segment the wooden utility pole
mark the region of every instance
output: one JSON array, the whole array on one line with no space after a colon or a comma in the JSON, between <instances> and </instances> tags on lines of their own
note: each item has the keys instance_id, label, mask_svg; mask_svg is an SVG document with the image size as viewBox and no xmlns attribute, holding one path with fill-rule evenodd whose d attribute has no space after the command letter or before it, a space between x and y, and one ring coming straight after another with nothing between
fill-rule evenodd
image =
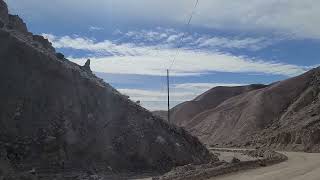
<instances>
[{"instance_id":1,"label":"wooden utility pole","mask_svg":"<svg viewBox=\"0 0 320 180\"><path fill-rule=\"evenodd\" d=\"M170 90L169 75L169 69L167 69L167 115L168 121L170 124Z\"/></svg>"}]
</instances>

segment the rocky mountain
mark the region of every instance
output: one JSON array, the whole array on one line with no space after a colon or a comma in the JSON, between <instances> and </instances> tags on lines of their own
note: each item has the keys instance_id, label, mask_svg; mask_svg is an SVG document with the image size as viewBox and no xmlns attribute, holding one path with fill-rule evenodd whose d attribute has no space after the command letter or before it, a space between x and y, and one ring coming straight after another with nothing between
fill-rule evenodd
<instances>
[{"instance_id":1,"label":"rocky mountain","mask_svg":"<svg viewBox=\"0 0 320 180\"><path fill-rule=\"evenodd\" d=\"M210 90L192 101L181 104L173 108L172 113L173 120L176 124L184 127L194 135L200 138L203 142L211 145L224 146L267 146L279 149L298 150L319 152L320 136L320 93L319 84L320 72L320 68L316 68L302 75L266 86L260 85L252 85L241 87L235 87L231 88L225 87L220 87Z\"/></svg>"},{"instance_id":2,"label":"rocky mountain","mask_svg":"<svg viewBox=\"0 0 320 180\"><path fill-rule=\"evenodd\" d=\"M89 62L84 66L80 66L65 59L61 53L56 53L50 42L42 37L28 32L26 25L18 16L8 14L8 10L4 1L0 0L0 136L0 174L9 170L16 171L27 171L31 170L37 173L43 171L57 172L64 171L100 171L112 173L150 171L161 172L169 170L175 166L193 163L200 163L209 161L209 152L196 138L190 135L184 130L168 124L137 104L133 102L93 74L90 69ZM1 169L1 168L10 166L10 168Z\"/></svg>"}]
</instances>

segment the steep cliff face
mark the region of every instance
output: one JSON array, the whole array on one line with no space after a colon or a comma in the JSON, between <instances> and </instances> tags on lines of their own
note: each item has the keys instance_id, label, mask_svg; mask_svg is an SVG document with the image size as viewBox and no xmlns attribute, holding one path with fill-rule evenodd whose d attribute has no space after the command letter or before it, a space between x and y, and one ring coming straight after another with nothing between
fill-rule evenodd
<instances>
[{"instance_id":1,"label":"steep cliff face","mask_svg":"<svg viewBox=\"0 0 320 180\"><path fill-rule=\"evenodd\" d=\"M27 27L26 25L20 17L16 15L10 15L8 12L8 8L5 2L1 0L0 3L0 26L1 28L14 29L15 31L19 31L23 33L28 33Z\"/></svg>"},{"instance_id":2,"label":"steep cliff face","mask_svg":"<svg viewBox=\"0 0 320 180\"><path fill-rule=\"evenodd\" d=\"M91 169L116 172L127 171L142 171L146 170L163 171L169 170L174 166L195 163L208 162L209 151L195 138L182 129L169 125L138 105L132 102L109 85L85 69L63 58L57 58L54 49L48 41L39 36L35 36L25 30L25 24L16 16L9 16L8 21L4 20L7 16L2 12L7 12L6 5L0 0L2 21L6 24L0 30L0 150L5 153L16 170L25 170L32 167L39 169L47 167L57 170L78 169Z\"/></svg>"}]
</instances>

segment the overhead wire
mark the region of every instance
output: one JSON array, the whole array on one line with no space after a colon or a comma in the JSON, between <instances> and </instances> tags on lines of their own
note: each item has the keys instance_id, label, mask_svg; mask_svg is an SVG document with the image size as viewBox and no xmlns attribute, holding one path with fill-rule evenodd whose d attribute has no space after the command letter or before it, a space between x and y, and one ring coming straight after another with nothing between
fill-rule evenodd
<instances>
[{"instance_id":1,"label":"overhead wire","mask_svg":"<svg viewBox=\"0 0 320 180\"><path fill-rule=\"evenodd\" d=\"M172 60L170 66L166 66L168 67L166 69L170 71L172 68L176 59L180 52L180 50L182 46L182 44L186 36L189 32L189 27L191 23L195 13L197 7L199 3L199 0L196 0L195 5L194 5L191 13L186 24L187 33L183 33L179 43L178 42L177 50L176 54L172 57ZM154 48L156 49L150 49L146 51L149 52L154 51L156 55L154 56L157 56L159 49L159 47ZM163 83L160 88L160 93L162 93L165 89L166 83ZM169 62L170 64L170 61ZM172 79L171 80L172 82Z\"/></svg>"},{"instance_id":2,"label":"overhead wire","mask_svg":"<svg viewBox=\"0 0 320 180\"><path fill-rule=\"evenodd\" d=\"M197 8L199 3L199 0L196 0L195 4L188 20L186 24L186 30L187 32L183 34L181 38L179 43L178 44L176 53L172 58L171 64L170 65L168 69L169 72L172 68L177 58L178 57L183 44L184 40L189 33L189 27L191 23ZM174 94L176 94L176 90L175 88L171 88L172 90L172 95L170 99L172 99L173 101L177 100L174 98ZM175 82L175 78L172 77L174 76L171 76L170 81L174 83Z\"/></svg>"},{"instance_id":3,"label":"overhead wire","mask_svg":"<svg viewBox=\"0 0 320 180\"><path fill-rule=\"evenodd\" d=\"M177 51L175 55L173 56L171 64L168 69L171 70L174 64L174 63L180 52L180 50L182 46L182 44L186 36L189 32L189 27L196 11L196 9L199 3L199 0L196 0L196 2L191 13L187 23L186 24L187 33L183 33L183 34L177 47Z\"/></svg>"}]
</instances>

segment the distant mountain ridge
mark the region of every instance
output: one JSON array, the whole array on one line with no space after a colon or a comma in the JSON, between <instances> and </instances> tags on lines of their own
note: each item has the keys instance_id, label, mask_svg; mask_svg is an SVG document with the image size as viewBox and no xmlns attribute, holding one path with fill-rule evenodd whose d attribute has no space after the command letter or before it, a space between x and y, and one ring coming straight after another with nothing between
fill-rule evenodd
<instances>
[{"instance_id":1,"label":"distant mountain ridge","mask_svg":"<svg viewBox=\"0 0 320 180\"><path fill-rule=\"evenodd\" d=\"M263 85L253 85L238 87L218 87L210 90L191 101L185 102L171 109L171 113L172 121L176 124L185 128L194 135L200 138L201 141L207 144L221 146L265 146L274 147L279 149L296 150L319 152L320 136L320 91L319 86L320 72L320 68L316 68L299 76L271 84L267 86Z\"/></svg>"},{"instance_id":2,"label":"distant mountain ridge","mask_svg":"<svg viewBox=\"0 0 320 180\"><path fill-rule=\"evenodd\" d=\"M194 99L195 100L185 102L178 105L171 109L171 112L172 122L180 126L186 126L189 122L185 121L185 119L192 119L196 116L202 112L206 111L206 110L214 108L224 101L230 98L241 94L247 92L265 87L266 87L266 85L258 84L255 84L246 86L224 87L220 86L211 89L200 95Z\"/></svg>"}]
</instances>

